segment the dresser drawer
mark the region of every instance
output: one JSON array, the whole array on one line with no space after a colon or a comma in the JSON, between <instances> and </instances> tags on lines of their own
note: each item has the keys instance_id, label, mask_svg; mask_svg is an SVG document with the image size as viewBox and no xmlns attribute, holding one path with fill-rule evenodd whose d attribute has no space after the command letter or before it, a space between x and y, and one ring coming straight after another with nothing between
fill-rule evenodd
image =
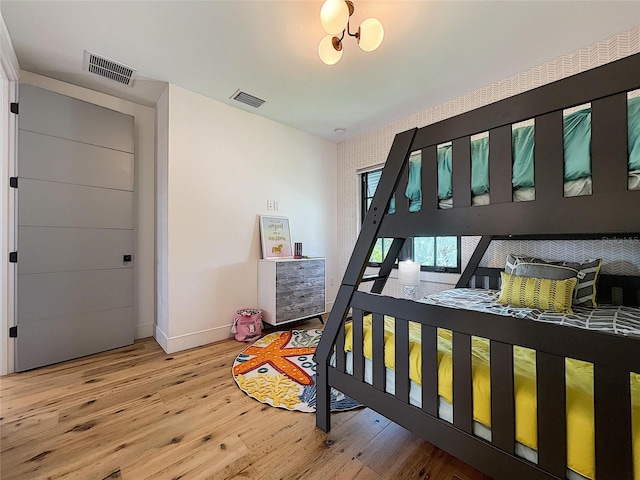
<instances>
[{"instance_id":1,"label":"dresser drawer","mask_svg":"<svg viewBox=\"0 0 640 480\"><path fill-rule=\"evenodd\" d=\"M324 260L310 260L304 261L279 262L276 266L276 295L283 295L294 294L297 292L314 288L317 290L324 290L325 271Z\"/></svg>"},{"instance_id":2,"label":"dresser drawer","mask_svg":"<svg viewBox=\"0 0 640 480\"><path fill-rule=\"evenodd\" d=\"M263 259L259 265L259 277L258 292L260 307L263 311L263 317L266 322L274 325L281 323L320 315L324 313L326 304L325 291L325 259L321 258L293 260L291 259L270 261Z\"/></svg>"}]
</instances>

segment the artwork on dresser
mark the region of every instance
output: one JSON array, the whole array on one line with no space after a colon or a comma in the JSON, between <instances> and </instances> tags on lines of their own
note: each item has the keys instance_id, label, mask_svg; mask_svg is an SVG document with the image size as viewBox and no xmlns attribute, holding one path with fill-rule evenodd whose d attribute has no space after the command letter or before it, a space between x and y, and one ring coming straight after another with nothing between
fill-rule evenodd
<instances>
[{"instance_id":1,"label":"artwork on dresser","mask_svg":"<svg viewBox=\"0 0 640 480\"><path fill-rule=\"evenodd\" d=\"M262 251L262 258L289 258L293 257L292 245L290 232L289 221L288 217L267 216L261 215L259 219Z\"/></svg>"}]
</instances>

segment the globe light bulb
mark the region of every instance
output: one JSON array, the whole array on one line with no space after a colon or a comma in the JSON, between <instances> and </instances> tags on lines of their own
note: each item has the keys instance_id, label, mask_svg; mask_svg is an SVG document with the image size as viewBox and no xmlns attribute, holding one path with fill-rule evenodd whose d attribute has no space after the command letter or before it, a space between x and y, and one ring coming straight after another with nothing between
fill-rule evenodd
<instances>
[{"instance_id":1,"label":"globe light bulb","mask_svg":"<svg viewBox=\"0 0 640 480\"><path fill-rule=\"evenodd\" d=\"M383 40L384 36L384 30L380 21L375 18L368 18L361 23L358 32L358 44L361 50L368 52L373 51L379 47Z\"/></svg>"},{"instance_id":2,"label":"globe light bulb","mask_svg":"<svg viewBox=\"0 0 640 480\"><path fill-rule=\"evenodd\" d=\"M320 15L320 19L322 27L328 34L335 35L343 31L346 27L349 17L349 10L345 0L326 0L321 8Z\"/></svg>"},{"instance_id":3,"label":"globe light bulb","mask_svg":"<svg viewBox=\"0 0 640 480\"><path fill-rule=\"evenodd\" d=\"M319 56L323 63L329 65L333 65L337 63L341 58L343 54L342 49L338 50L334 47L333 43L333 39L337 38L332 35L327 35L321 40L319 44L318 51Z\"/></svg>"}]
</instances>

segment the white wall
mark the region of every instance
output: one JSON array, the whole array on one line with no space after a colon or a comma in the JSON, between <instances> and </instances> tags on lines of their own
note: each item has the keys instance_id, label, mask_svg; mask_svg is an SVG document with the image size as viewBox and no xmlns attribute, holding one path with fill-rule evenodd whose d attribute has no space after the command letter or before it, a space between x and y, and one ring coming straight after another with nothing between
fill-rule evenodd
<instances>
[{"instance_id":1,"label":"white wall","mask_svg":"<svg viewBox=\"0 0 640 480\"><path fill-rule=\"evenodd\" d=\"M135 298L137 311L136 338L152 337L155 320L155 155L155 109L128 101L25 71L20 71L20 81L29 84L134 116L136 169L135 173L136 211L135 280Z\"/></svg>"},{"instance_id":2,"label":"white wall","mask_svg":"<svg viewBox=\"0 0 640 480\"><path fill-rule=\"evenodd\" d=\"M167 327L159 323L156 338L166 351L171 352L227 338L235 311L241 308L257 306L257 261L260 257L258 214L270 214L289 217L293 242L303 242L303 254L327 257L327 277L329 309L335 297L338 282L337 271L336 215L337 209L336 170L336 145L330 142L175 86L169 85L167 107L168 132L166 140L168 148L166 178L159 179L158 190L168 189L166 210L167 232L167 289L166 308ZM278 212L267 211L267 199L278 201ZM162 242L163 232L158 232L158 241ZM158 112L159 123L164 114ZM158 174L165 167L159 165Z\"/></svg>"}]
</instances>

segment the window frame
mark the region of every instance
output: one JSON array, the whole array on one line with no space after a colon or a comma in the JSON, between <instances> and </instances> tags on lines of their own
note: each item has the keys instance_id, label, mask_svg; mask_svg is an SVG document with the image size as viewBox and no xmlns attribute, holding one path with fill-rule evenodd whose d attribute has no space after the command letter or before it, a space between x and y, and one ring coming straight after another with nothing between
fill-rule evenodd
<instances>
[{"instance_id":1,"label":"window frame","mask_svg":"<svg viewBox=\"0 0 640 480\"><path fill-rule=\"evenodd\" d=\"M375 195L375 190L372 196L367 196L368 190L368 179L370 174L380 172L382 171L382 167L378 167L380 168L376 168L361 172L359 175L360 179L360 223L362 224L365 218L368 211L368 201L373 199L373 195Z\"/></svg>"},{"instance_id":2,"label":"window frame","mask_svg":"<svg viewBox=\"0 0 640 480\"><path fill-rule=\"evenodd\" d=\"M360 182L360 202L361 224L364 222L368 209L368 205L373 196L368 196L369 188L368 180L372 173L382 172L382 167L379 167L359 172ZM448 267L421 265L420 270L423 272L461 274L461 236L456 236L457 240L456 267ZM399 260L414 259L414 237L408 237L399 255ZM436 252L438 235L431 237L418 237L421 238L434 238L434 262L437 257ZM393 241L391 239L378 237L375 241L382 240L382 251L385 251L385 243ZM382 262L374 262L368 261L367 266L372 267L380 267ZM397 268L397 260L396 263L393 268Z\"/></svg>"}]
</instances>

